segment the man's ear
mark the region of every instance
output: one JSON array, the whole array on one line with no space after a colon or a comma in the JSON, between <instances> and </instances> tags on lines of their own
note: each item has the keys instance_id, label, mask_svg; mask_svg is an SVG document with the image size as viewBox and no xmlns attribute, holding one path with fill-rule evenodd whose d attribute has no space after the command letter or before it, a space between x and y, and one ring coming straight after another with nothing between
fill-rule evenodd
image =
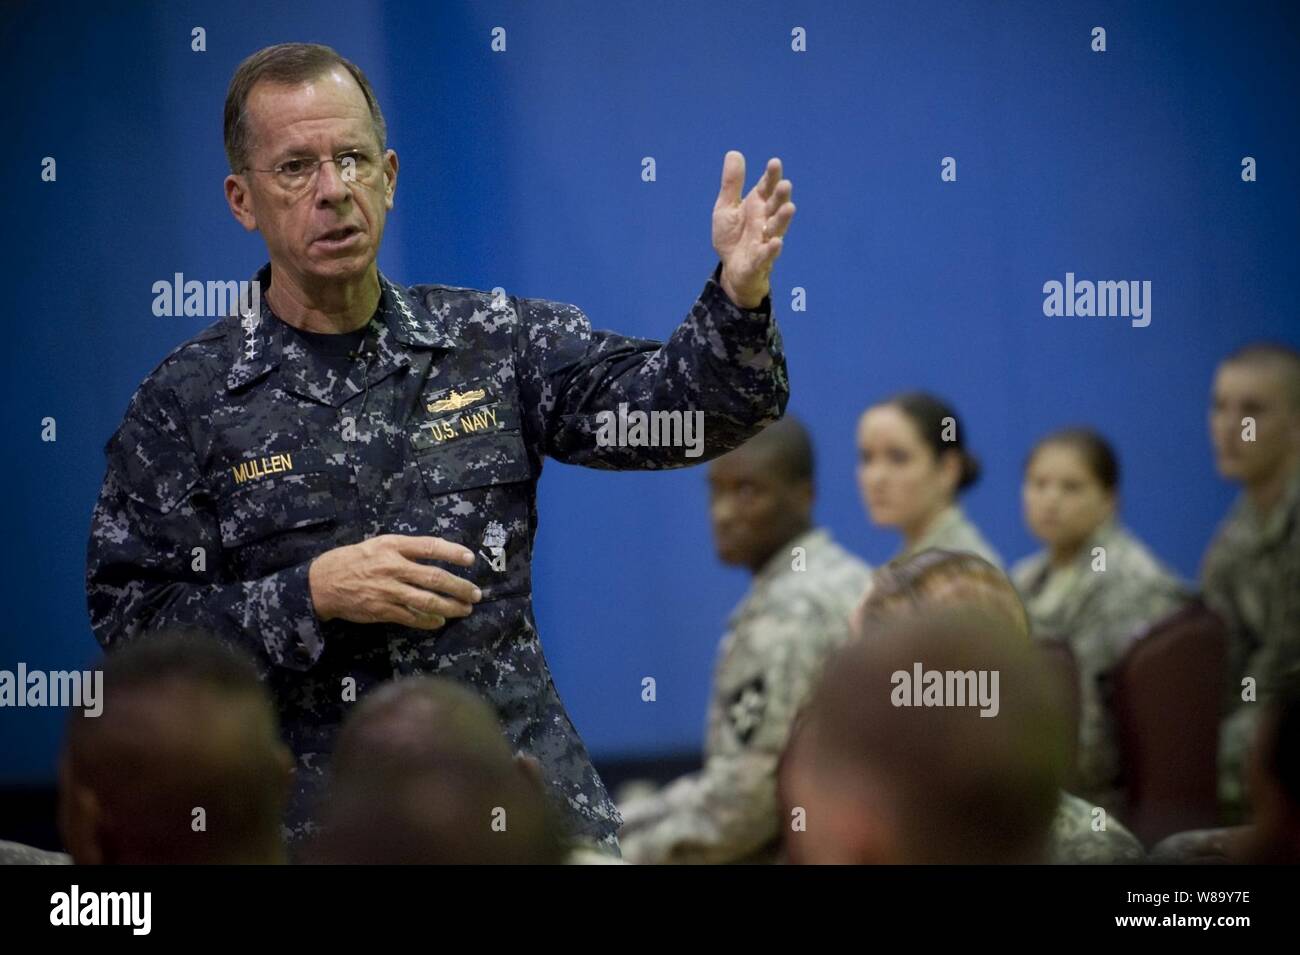
<instances>
[{"instance_id":1,"label":"man's ear","mask_svg":"<svg viewBox=\"0 0 1300 955\"><path fill-rule=\"evenodd\" d=\"M399 164L396 152L389 148L384 155L383 168L385 179L385 205L388 210L392 210L395 202L395 193Z\"/></svg>"},{"instance_id":2,"label":"man's ear","mask_svg":"<svg viewBox=\"0 0 1300 955\"><path fill-rule=\"evenodd\" d=\"M232 174L227 176L224 182L225 195L232 214L248 232L255 231L257 227L256 219L252 206L252 197L245 178L242 174Z\"/></svg>"},{"instance_id":3,"label":"man's ear","mask_svg":"<svg viewBox=\"0 0 1300 955\"><path fill-rule=\"evenodd\" d=\"M102 809L93 791L77 781L72 771L69 756L65 753L60 760L58 798L58 825L64 847L78 865L104 865L104 852L100 837L102 822Z\"/></svg>"},{"instance_id":4,"label":"man's ear","mask_svg":"<svg viewBox=\"0 0 1300 955\"><path fill-rule=\"evenodd\" d=\"M796 499L802 516L811 521L812 514L815 501L815 489L812 481L807 480L798 482L796 490Z\"/></svg>"}]
</instances>

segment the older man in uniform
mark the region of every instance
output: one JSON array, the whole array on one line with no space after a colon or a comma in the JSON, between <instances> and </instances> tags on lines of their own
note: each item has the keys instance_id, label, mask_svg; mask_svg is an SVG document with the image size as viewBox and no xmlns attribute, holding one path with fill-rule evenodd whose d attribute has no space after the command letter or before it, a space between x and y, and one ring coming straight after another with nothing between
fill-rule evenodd
<instances>
[{"instance_id":1,"label":"older man in uniform","mask_svg":"<svg viewBox=\"0 0 1300 955\"><path fill-rule=\"evenodd\" d=\"M701 770L679 778L660 791L628 798L620 807L626 823L621 837L625 858L636 863L708 863L773 861L779 847L780 825L777 797L777 765L798 711L812 693L827 656L850 637L850 614L870 580L869 568L813 523L813 457L810 439L802 424L788 417L710 466L711 515L717 551L722 562L745 567L754 575L750 590L732 615L719 649L708 721L705 761Z\"/></svg>"},{"instance_id":2,"label":"older man in uniform","mask_svg":"<svg viewBox=\"0 0 1300 955\"><path fill-rule=\"evenodd\" d=\"M1215 374L1209 423L1219 474L1242 485L1243 491L1217 532L1203 559L1201 578L1206 602L1223 616L1229 628L1229 711L1220 733L1220 797L1232 821L1238 820L1245 801L1244 782L1247 751L1257 731L1259 705L1268 700L1282 674L1300 664L1300 353L1283 345L1254 343L1225 358ZM1254 694L1248 693L1246 679L1253 680Z\"/></svg>"},{"instance_id":3,"label":"older man in uniform","mask_svg":"<svg viewBox=\"0 0 1300 955\"><path fill-rule=\"evenodd\" d=\"M721 260L686 318L664 344L593 330L582 311L570 305L440 285L399 286L378 271L375 260L396 188L398 156L386 146L382 114L364 74L327 47L289 43L258 51L236 70L225 105L226 197L236 220L263 235L271 260L259 273L261 311L225 317L174 350L138 389L106 450L107 472L93 517L88 556L88 601L93 629L107 647L160 627L198 625L257 652L299 767L290 829L296 838L308 830L307 810L345 710L369 688L397 674L440 673L477 689L493 703L516 750L537 758L572 835L616 850L620 819L556 693L541 649L531 607L530 567L542 457L607 469L677 467L727 452L782 415L788 396L786 368L769 298L769 275L794 211L779 160L771 159L760 182L743 198L744 159L728 152L713 218L713 242ZM703 453L609 441L608 414L623 405L631 412L691 413L707 435Z\"/></svg>"}]
</instances>

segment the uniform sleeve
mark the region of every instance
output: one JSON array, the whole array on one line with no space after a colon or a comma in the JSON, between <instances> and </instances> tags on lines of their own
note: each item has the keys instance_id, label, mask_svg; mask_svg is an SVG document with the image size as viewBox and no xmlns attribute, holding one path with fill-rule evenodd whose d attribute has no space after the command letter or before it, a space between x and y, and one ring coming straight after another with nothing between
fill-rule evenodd
<instances>
[{"instance_id":1,"label":"uniform sleeve","mask_svg":"<svg viewBox=\"0 0 1300 955\"><path fill-rule=\"evenodd\" d=\"M531 428L543 452L562 462L609 469L655 469L681 467L713 458L737 446L783 415L789 395L786 363L769 296L755 309L742 309L731 302L719 284L720 262L687 317L664 343L593 330L587 316L575 306L538 299L514 299L518 320L516 351L521 394ZM669 434L678 440L661 443L654 438ZM637 436L638 415L645 430Z\"/></svg>"},{"instance_id":2,"label":"uniform sleeve","mask_svg":"<svg viewBox=\"0 0 1300 955\"><path fill-rule=\"evenodd\" d=\"M251 650L264 671L267 665L307 670L324 650L324 636L312 604L307 576L310 561L257 579L235 580L225 567L218 518L202 486L200 472L176 403L159 386L148 380L135 394L122 424L106 446L107 470L92 518L87 560L87 599L92 627L99 643L107 650L151 630L198 629Z\"/></svg>"},{"instance_id":3,"label":"uniform sleeve","mask_svg":"<svg viewBox=\"0 0 1300 955\"><path fill-rule=\"evenodd\" d=\"M655 794L620 807L625 823L619 838L624 857L637 864L734 862L766 846L778 836L781 822L776 796L776 768L798 710L806 700L824 661L823 655L812 651L814 622L793 619L763 622L772 629L766 640L779 650L770 654L759 678L746 685L734 699L717 700L729 744L710 754L701 770L682 777Z\"/></svg>"}]
</instances>

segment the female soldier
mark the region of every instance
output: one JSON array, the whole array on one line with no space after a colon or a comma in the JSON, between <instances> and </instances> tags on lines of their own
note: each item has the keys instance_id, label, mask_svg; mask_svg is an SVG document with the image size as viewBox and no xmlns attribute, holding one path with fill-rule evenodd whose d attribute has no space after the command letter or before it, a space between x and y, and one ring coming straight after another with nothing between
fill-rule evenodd
<instances>
[{"instance_id":1,"label":"female soldier","mask_svg":"<svg viewBox=\"0 0 1300 955\"><path fill-rule=\"evenodd\" d=\"M860 419L857 436L860 457L857 473L860 491L873 524L895 528L902 532L904 547L898 557L906 557L931 547L975 553L1001 568L1001 559L955 502L958 493L975 483L981 471L978 462L965 446L964 429L958 426L955 411L938 399L925 393L904 393L867 409Z\"/></svg>"},{"instance_id":2,"label":"female soldier","mask_svg":"<svg viewBox=\"0 0 1300 955\"><path fill-rule=\"evenodd\" d=\"M1119 479L1118 459L1105 439L1089 429L1073 428L1052 433L1036 445L1027 461L1023 490L1025 523L1045 548L1015 564L1011 576L1024 601L1036 638L1067 641L1073 651L1080 681L1080 712L1077 791L1112 811L1120 801L1122 784L1113 717L1106 697L1110 674L1141 630L1177 609L1188 596L1178 581L1116 518L1116 497Z\"/></svg>"}]
</instances>

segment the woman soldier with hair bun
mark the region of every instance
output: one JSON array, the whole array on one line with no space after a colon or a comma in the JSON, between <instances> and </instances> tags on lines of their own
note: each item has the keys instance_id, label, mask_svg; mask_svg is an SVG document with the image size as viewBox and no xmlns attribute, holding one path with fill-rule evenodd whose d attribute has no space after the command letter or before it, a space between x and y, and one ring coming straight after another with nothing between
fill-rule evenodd
<instances>
[{"instance_id":1,"label":"woman soldier with hair bun","mask_svg":"<svg viewBox=\"0 0 1300 955\"><path fill-rule=\"evenodd\" d=\"M981 466L965 445L965 434L954 410L938 398L923 392L903 393L866 409L859 422L856 438L860 455L857 473L859 488L873 524L896 529L902 533L904 546L898 557L907 557L931 547L977 554L1001 569L1001 559L957 504L958 494L978 481Z\"/></svg>"},{"instance_id":2,"label":"woman soldier with hair bun","mask_svg":"<svg viewBox=\"0 0 1300 955\"><path fill-rule=\"evenodd\" d=\"M1045 548L1016 563L1010 574L1027 608L1035 637L1067 641L1075 657L1081 686L1077 792L1114 812L1119 806L1122 784L1113 717L1104 684L1142 629L1176 610L1188 595L1173 573L1164 567L1144 544L1117 521L1119 466L1114 450L1102 436L1087 428L1070 428L1051 433L1038 442L1027 460L1022 491L1025 523Z\"/></svg>"}]
</instances>

